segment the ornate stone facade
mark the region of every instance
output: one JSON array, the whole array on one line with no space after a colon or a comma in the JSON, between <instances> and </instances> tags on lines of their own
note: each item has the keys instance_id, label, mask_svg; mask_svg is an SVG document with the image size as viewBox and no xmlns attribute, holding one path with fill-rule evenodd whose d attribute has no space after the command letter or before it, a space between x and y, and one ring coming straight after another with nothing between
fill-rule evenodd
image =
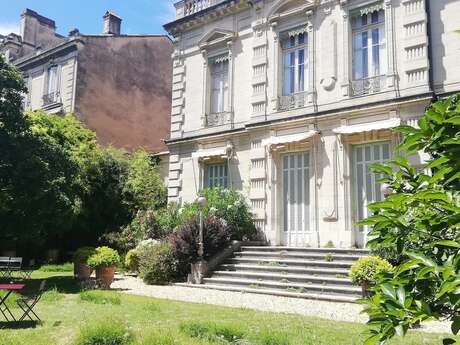
<instances>
[{"instance_id":1,"label":"ornate stone facade","mask_svg":"<svg viewBox=\"0 0 460 345\"><path fill-rule=\"evenodd\" d=\"M214 1L184 0L177 3L177 19L164 27L175 37L174 78L181 89L180 98L173 100L173 124L179 123L172 131L168 145L171 153L169 200L181 203L193 200L199 190L207 186L207 165L217 162L228 166L228 184L244 193L252 207L257 224L271 243L298 246L316 246L331 241L338 247L365 246L367 229L355 226L356 220L365 217L368 203L381 197L378 182L369 172L369 165L390 159L400 139L391 129L402 123L415 123L434 96L460 91L460 70L456 62L460 59L460 37L454 33L460 1L441 0L427 4L425 0L232 0ZM208 72L209 57L227 53L229 57L229 107L224 120L215 113L209 122L209 94L214 86ZM414 155L408 158L421 166L424 156ZM231 143L233 153L227 156L225 148Z\"/></svg>"}]
</instances>

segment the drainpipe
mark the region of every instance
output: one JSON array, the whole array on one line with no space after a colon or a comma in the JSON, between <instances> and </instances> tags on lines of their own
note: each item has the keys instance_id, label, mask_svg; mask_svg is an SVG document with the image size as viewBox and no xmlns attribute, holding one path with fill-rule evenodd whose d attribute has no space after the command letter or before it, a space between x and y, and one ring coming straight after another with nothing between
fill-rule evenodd
<instances>
[{"instance_id":1,"label":"drainpipe","mask_svg":"<svg viewBox=\"0 0 460 345\"><path fill-rule=\"evenodd\" d=\"M427 28L428 48L427 52L428 56L429 69L428 78L428 82L431 93L434 101L437 97L434 86L434 82L433 59L433 55L432 34L431 30L430 11L430 0L425 0L426 24Z\"/></svg>"}]
</instances>

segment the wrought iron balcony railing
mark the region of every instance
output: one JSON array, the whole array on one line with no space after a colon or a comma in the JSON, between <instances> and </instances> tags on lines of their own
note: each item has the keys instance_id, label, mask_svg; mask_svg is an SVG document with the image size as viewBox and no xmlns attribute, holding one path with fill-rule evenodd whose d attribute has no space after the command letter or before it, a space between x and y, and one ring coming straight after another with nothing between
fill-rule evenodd
<instances>
[{"instance_id":1,"label":"wrought iron balcony railing","mask_svg":"<svg viewBox=\"0 0 460 345\"><path fill-rule=\"evenodd\" d=\"M60 94L60 92L58 91L47 94L46 93L43 97L43 106L47 106L58 103L61 103Z\"/></svg>"},{"instance_id":2,"label":"wrought iron balcony railing","mask_svg":"<svg viewBox=\"0 0 460 345\"><path fill-rule=\"evenodd\" d=\"M386 80L386 75L381 75L383 76L378 76L360 79L361 80L355 80L351 81L351 96L359 96L376 93L380 92L384 89Z\"/></svg>"},{"instance_id":3,"label":"wrought iron balcony railing","mask_svg":"<svg viewBox=\"0 0 460 345\"><path fill-rule=\"evenodd\" d=\"M278 110L283 111L291 110L293 109L305 107L307 103L307 100L308 92L306 91L302 92L300 92L294 93L290 95L280 96L278 102Z\"/></svg>"},{"instance_id":4,"label":"wrought iron balcony railing","mask_svg":"<svg viewBox=\"0 0 460 345\"><path fill-rule=\"evenodd\" d=\"M232 113L230 112L222 112L218 113L214 113L208 114L206 116L206 126L208 127L212 127L224 125L229 124L232 122Z\"/></svg>"},{"instance_id":5,"label":"wrought iron balcony railing","mask_svg":"<svg viewBox=\"0 0 460 345\"><path fill-rule=\"evenodd\" d=\"M213 6L225 1L226 0L183 0L175 3L176 11L176 19L188 16L201 11L205 9Z\"/></svg>"}]
</instances>

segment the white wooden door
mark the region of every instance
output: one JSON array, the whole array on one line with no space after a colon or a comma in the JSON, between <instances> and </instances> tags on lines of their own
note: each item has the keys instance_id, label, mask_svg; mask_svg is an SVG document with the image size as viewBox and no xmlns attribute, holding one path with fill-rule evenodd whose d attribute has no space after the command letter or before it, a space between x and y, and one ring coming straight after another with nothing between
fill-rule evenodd
<instances>
[{"instance_id":1,"label":"white wooden door","mask_svg":"<svg viewBox=\"0 0 460 345\"><path fill-rule=\"evenodd\" d=\"M308 152L287 154L283 156L283 194L284 216L284 221L283 244L290 246L305 246L308 242L308 234L310 230L310 173L309 169L310 157Z\"/></svg>"},{"instance_id":2,"label":"white wooden door","mask_svg":"<svg viewBox=\"0 0 460 345\"><path fill-rule=\"evenodd\" d=\"M374 202L382 200L383 196L381 190L380 183L377 182L381 177L371 173L370 165L383 163L389 160L390 156L390 142L381 142L361 145L353 146L353 160L354 210L354 222L364 219L371 215L368 205ZM368 226L355 226L356 235L355 237L357 247L366 247Z\"/></svg>"}]
</instances>

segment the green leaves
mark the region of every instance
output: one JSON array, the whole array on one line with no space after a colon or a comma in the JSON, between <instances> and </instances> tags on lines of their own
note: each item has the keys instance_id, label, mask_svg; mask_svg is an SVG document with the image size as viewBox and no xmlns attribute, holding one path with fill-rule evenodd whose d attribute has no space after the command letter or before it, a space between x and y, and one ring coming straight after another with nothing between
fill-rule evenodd
<instances>
[{"instance_id":1,"label":"green leaves","mask_svg":"<svg viewBox=\"0 0 460 345\"><path fill-rule=\"evenodd\" d=\"M402 126L397 130L406 136L398 149L405 149L410 153L420 150L432 157L424 172L417 171L404 157L397 157L388 165L373 167L373 173L386 176L385 181L393 192L383 200L370 205L373 215L358 224L371 226L369 246L374 253L378 253L395 262L396 266L393 271L377 276L377 281L373 289L374 296L368 299L365 311L370 317L371 335L366 341L366 345L378 342L382 344L395 335L403 336L412 325L428 320L446 318L452 320L452 333L457 335L460 331L459 309L460 304L460 120L460 94L433 104L419 121L420 128ZM443 344L457 344L454 339L445 339Z\"/></svg>"}]
</instances>

